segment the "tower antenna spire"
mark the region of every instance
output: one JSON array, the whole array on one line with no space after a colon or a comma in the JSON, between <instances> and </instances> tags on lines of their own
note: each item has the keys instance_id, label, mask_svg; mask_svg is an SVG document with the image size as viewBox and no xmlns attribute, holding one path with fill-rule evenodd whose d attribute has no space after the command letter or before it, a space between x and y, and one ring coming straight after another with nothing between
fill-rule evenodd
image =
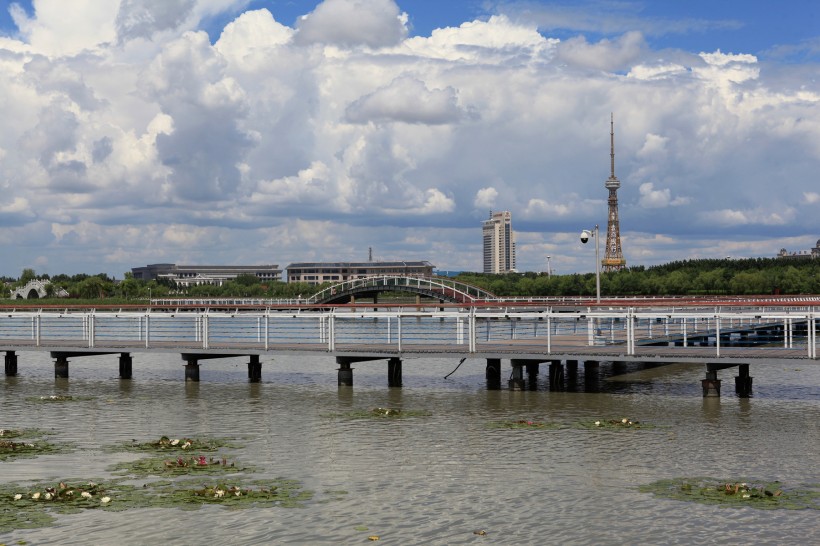
<instances>
[{"instance_id":1,"label":"tower antenna spire","mask_svg":"<svg viewBox=\"0 0 820 546\"><path fill-rule=\"evenodd\" d=\"M610 134L611 142L611 174L605 185L609 192L608 203L608 220L607 224L605 257L602 261L603 270L606 272L611 271L617 271L624 268L626 263L622 253L620 237L620 232L618 208L617 191L620 186L620 182L615 174L614 131L614 113L611 112L611 130Z\"/></svg>"},{"instance_id":2,"label":"tower antenna spire","mask_svg":"<svg viewBox=\"0 0 820 546\"><path fill-rule=\"evenodd\" d=\"M615 163L614 142L614 113L611 112L611 178L615 179Z\"/></svg>"}]
</instances>

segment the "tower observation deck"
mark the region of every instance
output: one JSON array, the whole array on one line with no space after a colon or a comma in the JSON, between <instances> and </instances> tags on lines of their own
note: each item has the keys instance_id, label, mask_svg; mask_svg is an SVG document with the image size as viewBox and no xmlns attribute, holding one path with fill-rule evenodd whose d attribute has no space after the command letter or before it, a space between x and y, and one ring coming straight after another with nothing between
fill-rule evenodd
<instances>
[{"instance_id":1,"label":"tower observation deck","mask_svg":"<svg viewBox=\"0 0 820 546\"><path fill-rule=\"evenodd\" d=\"M620 182L615 174L614 133L614 115L611 114L611 172L610 176L605 183L605 187L609 190L608 205L608 217L605 254L601 264L603 271L617 271L625 267L626 263L622 253L620 237L618 208L617 191L620 186Z\"/></svg>"}]
</instances>

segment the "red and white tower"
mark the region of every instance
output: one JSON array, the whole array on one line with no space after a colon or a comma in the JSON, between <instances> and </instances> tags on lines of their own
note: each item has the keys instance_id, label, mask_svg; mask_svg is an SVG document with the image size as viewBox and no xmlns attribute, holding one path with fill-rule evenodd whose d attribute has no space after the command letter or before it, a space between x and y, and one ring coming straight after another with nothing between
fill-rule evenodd
<instances>
[{"instance_id":1,"label":"red and white tower","mask_svg":"<svg viewBox=\"0 0 820 546\"><path fill-rule=\"evenodd\" d=\"M620 237L618 208L617 191L621 184L615 174L614 133L614 115L611 113L611 173L609 178L605 183L605 187L609 190L608 205L608 216L605 255L601 263L603 272L622 270L625 267L626 263L622 253Z\"/></svg>"}]
</instances>

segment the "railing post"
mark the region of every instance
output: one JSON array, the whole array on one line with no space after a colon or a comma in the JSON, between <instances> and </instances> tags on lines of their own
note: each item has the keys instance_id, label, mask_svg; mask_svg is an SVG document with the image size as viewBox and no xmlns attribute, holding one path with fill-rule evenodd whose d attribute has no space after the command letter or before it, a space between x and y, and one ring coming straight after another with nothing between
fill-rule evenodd
<instances>
[{"instance_id":1,"label":"railing post","mask_svg":"<svg viewBox=\"0 0 820 546\"><path fill-rule=\"evenodd\" d=\"M335 316L334 311L330 311L328 318L328 326L329 330L328 335L328 351L332 352L335 351Z\"/></svg>"},{"instance_id":2,"label":"railing post","mask_svg":"<svg viewBox=\"0 0 820 546\"><path fill-rule=\"evenodd\" d=\"M34 334L36 346L40 347L41 335L41 315L37 314L34 318Z\"/></svg>"},{"instance_id":3,"label":"railing post","mask_svg":"<svg viewBox=\"0 0 820 546\"><path fill-rule=\"evenodd\" d=\"M475 308L471 306L470 310L469 321L469 353L476 353L476 337L477 333L476 329L476 325Z\"/></svg>"},{"instance_id":4,"label":"railing post","mask_svg":"<svg viewBox=\"0 0 820 546\"><path fill-rule=\"evenodd\" d=\"M687 320L684 316L683 321L683 346L684 348L688 347L687 328Z\"/></svg>"},{"instance_id":5,"label":"railing post","mask_svg":"<svg viewBox=\"0 0 820 546\"><path fill-rule=\"evenodd\" d=\"M719 315L716 315L715 318L716 343L716 357L720 358L720 327L721 323Z\"/></svg>"},{"instance_id":6,"label":"railing post","mask_svg":"<svg viewBox=\"0 0 820 546\"><path fill-rule=\"evenodd\" d=\"M552 312L552 308L550 307L547 312L547 354L551 354L551 338L552 334L551 327Z\"/></svg>"},{"instance_id":7,"label":"railing post","mask_svg":"<svg viewBox=\"0 0 820 546\"><path fill-rule=\"evenodd\" d=\"M267 352L269 349L269 322L270 314L269 316L270 311L266 309L266 313L264 317L264 326L265 330L264 335L264 347Z\"/></svg>"},{"instance_id":8,"label":"railing post","mask_svg":"<svg viewBox=\"0 0 820 546\"><path fill-rule=\"evenodd\" d=\"M89 348L94 348L95 342L95 318L94 314L89 314L88 317L89 325L89 329L88 344Z\"/></svg>"},{"instance_id":9,"label":"railing post","mask_svg":"<svg viewBox=\"0 0 820 546\"><path fill-rule=\"evenodd\" d=\"M209 349L209 317L207 313L203 316L203 349Z\"/></svg>"},{"instance_id":10,"label":"railing post","mask_svg":"<svg viewBox=\"0 0 820 546\"><path fill-rule=\"evenodd\" d=\"M399 311L397 317L397 341L398 351L401 352L402 350L402 318L401 311Z\"/></svg>"},{"instance_id":11,"label":"railing post","mask_svg":"<svg viewBox=\"0 0 820 546\"><path fill-rule=\"evenodd\" d=\"M146 312L145 319L145 348L147 349L149 348L150 336L150 312Z\"/></svg>"}]
</instances>

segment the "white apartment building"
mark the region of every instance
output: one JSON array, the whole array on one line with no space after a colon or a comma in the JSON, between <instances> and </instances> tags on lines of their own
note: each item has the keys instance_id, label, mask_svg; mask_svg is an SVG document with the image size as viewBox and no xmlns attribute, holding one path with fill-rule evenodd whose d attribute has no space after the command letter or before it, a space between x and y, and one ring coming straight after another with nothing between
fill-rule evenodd
<instances>
[{"instance_id":1,"label":"white apartment building","mask_svg":"<svg viewBox=\"0 0 820 546\"><path fill-rule=\"evenodd\" d=\"M489 219L484 221L482 226L483 240L483 273L507 273L516 271L515 236L511 226L511 213L507 211L493 213L491 210Z\"/></svg>"}]
</instances>

